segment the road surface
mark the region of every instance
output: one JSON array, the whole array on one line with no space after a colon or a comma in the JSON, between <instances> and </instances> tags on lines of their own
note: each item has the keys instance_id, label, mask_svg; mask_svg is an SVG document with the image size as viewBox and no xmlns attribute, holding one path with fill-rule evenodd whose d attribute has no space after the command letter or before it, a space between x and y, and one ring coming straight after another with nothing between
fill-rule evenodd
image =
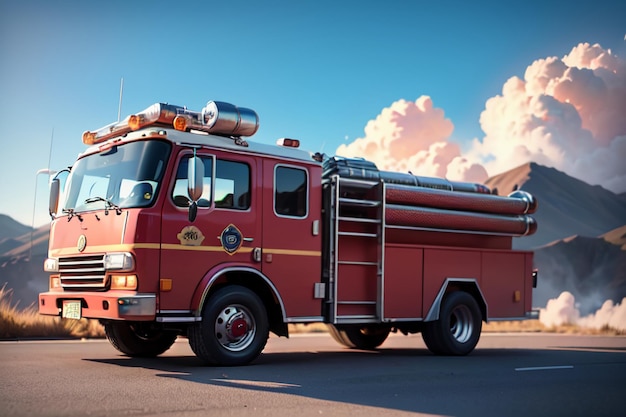
<instances>
[{"instance_id":1,"label":"road surface","mask_svg":"<svg viewBox=\"0 0 626 417\"><path fill-rule=\"evenodd\" d=\"M248 367L202 367L191 351L185 339L180 338L171 349L158 359L135 359L122 356L103 340L73 341L34 341L0 342L0 415L5 416L270 416L274 417L333 416L507 416L626 416L626 337L535 334L494 334L484 333L475 352L466 357L434 357L425 347L419 335L393 335L375 352L343 349L326 334L295 335L290 339L271 337L261 357Z\"/></svg>"}]
</instances>

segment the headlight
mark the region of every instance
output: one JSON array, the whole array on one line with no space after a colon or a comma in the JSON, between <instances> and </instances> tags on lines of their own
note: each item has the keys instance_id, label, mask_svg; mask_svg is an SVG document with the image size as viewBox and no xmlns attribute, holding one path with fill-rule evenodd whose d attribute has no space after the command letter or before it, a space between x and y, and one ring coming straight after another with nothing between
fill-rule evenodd
<instances>
[{"instance_id":1,"label":"headlight","mask_svg":"<svg viewBox=\"0 0 626 417\"><path fill-rule=\"evenodd\" d=\"M44 271L49 272L57 272L59 271L58 264L58 259L54 258L47 258L44 262Z\"/></svg>"},{"instance_id":2,"label":"headlight","mask_svg":"<svg viewBox=\"0 0 626 417\"><path fill-rule=\"evenodd\" d=\"M127 252L123 253L114 253L106 254L104 258L104 268L108 271L112 270L121 271L129 271L134 269L134 258L132 254Z\"/></svg>"}]
</instances>

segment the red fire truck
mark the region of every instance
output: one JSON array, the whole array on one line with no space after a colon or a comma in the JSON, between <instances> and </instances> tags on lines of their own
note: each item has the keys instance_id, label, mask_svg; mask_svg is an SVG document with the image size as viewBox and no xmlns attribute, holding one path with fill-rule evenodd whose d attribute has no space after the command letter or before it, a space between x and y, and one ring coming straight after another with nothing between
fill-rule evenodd
<instances>
[{"instance_id":1,"label":"red fire truck","mask_svg":"<svg viewBox=\"0 0 626 417\"><path fill-rule=\"evenodd\" d=\"M157 356L169 349L178 336L186 336L194 353L206 364L243 365L253 360L263 351L270 332L288 337L288 323L326 323L333 338L350 348L376 349L392 331L405 334L421 332L429 351L444 355L467 355L479 341L483 321L521 319L533 316L531 297L536 281L532 252L512 250L512 238L534 233L536 200L522 190L505 197L492 194L486 186L378 170L372 162L309 153L299 148L299 140L283 138L275 146L245 140L259 129L258 115L252 110L212 100L201 112L160 102L119 122L82 134L87 148L70 169L60 172L51 182L50 209L52 218L49 253L43 268L50 273L49 291L39 295L39 313L70 319L99 319L112 346L128 356Z\"/></svg>"}]
</instances>

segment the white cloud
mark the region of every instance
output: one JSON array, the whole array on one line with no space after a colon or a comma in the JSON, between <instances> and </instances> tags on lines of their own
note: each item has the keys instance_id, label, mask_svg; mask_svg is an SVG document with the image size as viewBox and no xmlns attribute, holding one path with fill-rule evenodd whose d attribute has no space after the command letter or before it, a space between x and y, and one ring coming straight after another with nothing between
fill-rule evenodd
<instances>
[{"instance_id":1,"label":"white cloud","mask_svg":"<svg viewBox=\"0 0 626 417\"><path fill-rule=\"evenodd\" d=\"M445 118L443 110L435 108L430 97L422 96L414 102L399 99L389 107L383 109L376 119L369 121L365 128L365 136L338 147L336 154L347 157L362 157L372 161L382 170L398 171L405 172L410 171L417 175L447 177L452 180L460 180L470 176L480 182L486 180L488 174L481 166L471 163L461 155L460 148L457 144L447 141L454 128L451 121Z\"/></svg>"},{"instance_id":2,"label":"white cloud","mask_svg":"<svg viewBox=\"0 0 626 417\"><path fill-rule=\"evenodd\" d=\"M615 192L626 192L626 62L599 45L580 43L562 58L550 57L533 62L525 71L524 78L512 77L503 85L502 93L487 100L484 111L480 114L480 123L485 135L482 139L474 139L469 150L462 155L459 145L450 141L454 126L441 109L435 108L431 97L423 96L413 102L400 99L385 109L365 126L365 136L340 146L335 153L349 157L363 157L376 163L380 170L410 171L418 175L445 177L454 180L482 182L490 175L495 175L530 161L556 168L591 184L599 184Z\"/></svg>"},{"instance_id":3,"label":"white cloud","mask_svg":"<svg viewBox=\"0 0 626 417\"><path fill-rule=\"evenodd\" d=\"M487 161L485 165L491 176L525 162L531 161L554 167L592 184L599 184L616 192L626 191L626 182L622 181L626 174L626 148L624 144L626 133L626 63L598 45L580 44L562 59L552 57L535 61L527 68L523 80L516 77L509 79L504 86L501 94L488 100L479 120L486 136L480 141L475 140L470 155L476 161Z\"/></svg>"},{"instance_id":4,"label":"white cloud","mask_svg":"<svg viewBox=\"0 0 626 417\"><path fill-rule=\"evenodd\" d=\"M615 304L610 300L605 301L600 309L594 313L581 318L574 296L570 293L566 291L560 294L558 298L549 300L545 308L540 309L540 319L541 323L548 327L559 326L565 324L571 324L589 328L601 329L607 327L619 330L626 330L626 296L622 299L621 303Z\"/></svg>"}]
</instances>

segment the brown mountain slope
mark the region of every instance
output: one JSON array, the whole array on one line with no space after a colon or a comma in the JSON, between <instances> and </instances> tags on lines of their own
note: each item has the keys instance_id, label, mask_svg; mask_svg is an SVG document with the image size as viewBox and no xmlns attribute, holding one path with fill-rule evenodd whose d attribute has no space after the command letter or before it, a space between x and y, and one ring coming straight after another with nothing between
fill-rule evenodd
<instances>
[{"instance_id":1,"label":"brown mountain slope","mask_svg":"<svg viewBox=\"0 0 626 417\"><path fill-rule=\"evenodd\" d=\"M626 201L621 195L617 195L599 186L592 186L569 176L555 169L533 163L529 163L488 179L485 185L498 190L499 195L508 195L516 187L532 193L538 200L538 211L533 215L539 224L537 234L515 240L514 245L518 248L535 248L574 235L592 237L596 237L616 228L626 225Z\"/></svg>"},{"instance_id":2,"label":"brown mountain slope","mask_svg":"<svg viewBox=\"0 0 626 417\"><path fill-rule=\"evenodd\" d=\"M4 214L0 214L0 241L7 239L19 237L32 230L32 228L24 225L16 221L10 217Z\"/></svg>"},{"instance_id":3,"label":"brown mountain slope","mask_svg":"<svg viewBox=\"0 0 626 417\"><path fill-rule=\"evenodd\" d=\"M43 271L43 263L47 255L49 230L49 225L45 225L32 232L27 233L13 240L17 243L10 250L0 254L0 287L4 285L13 290L13 300L18 301L21 308L37 302L37 293L48 290L48 274Z\"/></svg>"},{"instance_id":4,"label":"brown mountain slope","mask_svg":"<svg viewBox=\"0 0 626 417\"><path fill-rule=\"evenodd\" d=\"M613 230L601 236L604 240L611 243L615 245L621 246L622 250L626 250L626 225L619 228Z\"/></svg>"}]
</instances>

